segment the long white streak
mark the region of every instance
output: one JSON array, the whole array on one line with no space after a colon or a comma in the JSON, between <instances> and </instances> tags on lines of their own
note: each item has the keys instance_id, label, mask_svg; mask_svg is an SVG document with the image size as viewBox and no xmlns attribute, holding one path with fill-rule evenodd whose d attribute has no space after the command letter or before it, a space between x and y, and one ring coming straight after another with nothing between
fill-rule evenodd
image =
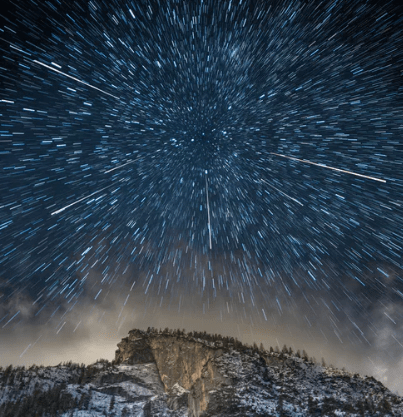
<instances>
[{"instance_id":1,"label":"long white streak","mask_svg":"<svg viewBox=\"0 0 403 417\"><path fill-rule=\"evenodd\" d=\"M31 346L31 344L29 344L25 350L24 350L20 356L20 358L24 355Z\"/></svg>"},{"instance_id":2,"label":"long white streak","mask_svg":"<svg viewBox=\"0 0 403 417\"><path fill-rule=\"evenodd\" d=\"M285 158L309 164L314 165L332 170L349 174L364 178L370 179L376 181L384 183L386 183L386 180L364 175L350 171L337 168L328 166L326 165L313 162L306 160L296 158L271 152L272 155L274 155Z\"/></svg>"},{"instance_id":3,"label":"long white streak","mask_svg":"<svg viewBox=\"0 0 403 417\"><path fill-rule=\"evenodd\" d=\"M206 174L206 189L207 205L208 223L209 237L209 241L210 251L212 248L212 238L211 229L210 216L209 201L208 186L207 175L207 171Z\"/></svg>"},{"instance_id":4,"label":"long white streak","mask_svg":"<svg viewBox=\"0 0 403 417\"><path fill-rule=\"evenodd\" d=\"M61 327L60 327L56 333L57 335L59 333L66 323L67 322L64 322Z\"/></svg>"},{"instance_id":5,"label":"long white streak","mask_svg":"<svg viewBox=\"0 0 403 417\"><path fill-rule=\"evenodd\" d=\"M274 189L281 194L285 196L299 204L299 205L304 206L301 202L294 198L288 195L282 191L272 185L265 180L261 180L265 183L270 187Z\"/></svg>"},{"instance_id":6,"label":"long white streak","mask_svg":"<svg viewBox=\"0 0 403 417\"><path fill-rule=\"evenodd\" d=\"M87 199L98 193L102 192L104 190L113 186L115 184L112 184L97 191L76 201L62 208L51 213L51 215L53 215L58 214L75 205L82 201Z\"/></svg>"},{"instance_id":7,"label":"long white streak","mask_svg":"<svg viewBox=\"0 0 403 417\"><path fill-rule=\"evenodd\" d=\"M99 91L116 99L120 101L120 98L113 95L97 87L90 84L70 75L63 72L53 67L36 60L32 61L55 72L65 76L89 87Z\"/></svg>"},{"instance_id":8,"label":"long white streak","mask_svg":"<svg viewBox=\"0 0 403 417\"><path fill-rule=\"evenodd\" d=\"M117 167L111 169L104 172L106 174L113 171L121 168L136 161L137 159L135 160L129 160L128 162L121 165Z\"/></svg>"},{"instance_id":9,"label":"long white streak","mask_svg":"<svg viewBox=\"0 0 403 417\"><path fill-rule=\"evenodd\" d=\"M81 322L81 320L80 320L73 331L73 334L79 326Z\"/></svg>"}]
</instances>

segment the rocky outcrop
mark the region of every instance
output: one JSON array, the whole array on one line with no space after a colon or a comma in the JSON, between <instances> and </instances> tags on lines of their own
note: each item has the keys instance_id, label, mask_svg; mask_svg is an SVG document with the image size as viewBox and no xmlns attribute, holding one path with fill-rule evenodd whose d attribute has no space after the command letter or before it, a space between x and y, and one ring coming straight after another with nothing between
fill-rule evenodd
<instances>
[{"instance_id":1,"label":"rocky outcrop","mask_svg":"<svg viewBox=\"0 0 403 417\"><path fill-rule=\"evenodd\" d=\"M189 417L197 417L207 410L209 404L210 392L218 388L232 383L231 379L223 376L216 367L214 359L223 354L223 349L210 346L204 341L192 338L149 332L143 332L139 330L129 331L129 337L122 340L118 345L114 362L132 364L139 363L154 362L157 366L162 383L167 393L182 390L180 396L173 396L174 400L171 405L174 409L182 407L186 402L189 412Z\"/></svg>"},{"instance_id":2,"label":"rocky outcrop","mask_svg":"<svg viewBox=\"0 0 403 417\"><path fill-rule=\"evenodd\" d=\"M126 338L122 339L122 341L118 343L118 350L116 351L115 360L116 363L122 363L124 362L131 365L137 364L148 363L154 362L154 356L149 344L149 339L145 337L139 337L138 333L132 333Z\"/></svg>"},{"instance_id":3,"label":"rocky outcrop","mask_svg":"<svg viewBox=\"0 0 403 417\"><path fill-rule=\"evenodd\" d=\"M319 365L307 357L283 348L282 352L243 345L235 339L201 333L186 334L182 331L133 330L118 345L114 361L100 360L89 366L67 363L56 367L0 368L0 417L30 417L58 415L62 417L78 416L83 417L130 417L242 417L249 416L260 417L277 416L300 417L336 415L342 417L384 417L403 416L403 399L387 390L382 384L374 379Z\"/></svg>"}]
</instances>

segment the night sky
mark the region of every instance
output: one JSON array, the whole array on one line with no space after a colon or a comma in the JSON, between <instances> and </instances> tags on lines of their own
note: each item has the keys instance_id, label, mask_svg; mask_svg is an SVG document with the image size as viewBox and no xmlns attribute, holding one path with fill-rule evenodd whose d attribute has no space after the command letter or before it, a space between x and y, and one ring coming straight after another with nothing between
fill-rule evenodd
<instances>
[{"instance_id":1,"label":"night sky","mask_svg":"<svg viewBox=\"0 0 403 417\"><path fill-rule=\"evenodd\" d=\"M235 336L245 342L262 341L266 347L286 344L346 370L374 376L403 395L403 81L403 10L398 1L149 0L29 1L2 2L0 44L0 364L55 364L68 359L88 363L102 357L113 359L117 342L133 327L183 328Z\"/></svg>"}]
</instances>

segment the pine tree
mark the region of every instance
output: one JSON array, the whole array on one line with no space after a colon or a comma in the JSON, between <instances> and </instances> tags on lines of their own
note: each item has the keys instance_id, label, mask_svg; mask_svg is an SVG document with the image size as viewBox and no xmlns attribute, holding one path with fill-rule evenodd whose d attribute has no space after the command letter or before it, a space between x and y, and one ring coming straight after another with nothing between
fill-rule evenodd
<instances>
[{"instance_id":1,"label":"pine tree","mask_svg":"<svg viewBox=\"0 0 403 417\"><path fill-rule=\"evenodd\" d=\"M11 374L13 369L12 365L9 365L5 370L3 375L3 379L6 384Z\"/></svg>"},{"instance_id":2,"label":"pine tree","mask_svg":"<svg viewBox=\"0 0 403 417\"><path fill-rule=\"evenodd\" d=\"M112 411L114 407L115 403L115 397L113 394L110 402L109 411Z\"/></svg>"},{"instance_id":3,"label":"pine tree","mask_svg":"<svg viewBox=\"0 0 403 417\"><path fill-rule=\"evenodd\" d=\"M308 413L314 415L315 415L316 411L316 403L313 399L311 395L309 395L308 398Z\"/></svg>"},{"instance_id":4,"label":"pine tree","mask_svg":"<svg viewBox=\"0 0 403 417\"><path fill-rule=\"evenodd\" d=\"M278 415L279 417L283 417L285 414L284 415L283 401L283 397L281 393L278 399L277 408Z\"/></svg>"},{"instance_id":5,"label":"pine tree","mask_svg":"<svg viewBox=\"0 0 403 417\"><path fill-rule=\"evenodd\" d=\"M129 411L128 407L124 407L121 414L122 417L128 417L130 414L130 409Z\"/></svg>"},{"instance_id":6,"label":"pine tree","mask_svg":"<svg viewBox=\"0 0 403 417\"><path fill-rule=\"evenodd\" d=\"M387 399L388 398L383 398L382 402L380 404L380 410L385 413L389 413L393 410L392 409L391 405Z\"/></svg>"}]
</instances>

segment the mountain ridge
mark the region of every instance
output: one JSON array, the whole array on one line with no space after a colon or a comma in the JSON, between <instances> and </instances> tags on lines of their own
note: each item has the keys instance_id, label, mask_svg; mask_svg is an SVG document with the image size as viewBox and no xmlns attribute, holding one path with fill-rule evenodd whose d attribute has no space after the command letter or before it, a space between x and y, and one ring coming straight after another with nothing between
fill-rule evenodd
<instances>
[{"instance_id":1,"label":"mountain ridge","mask_svg":"<svg viewBox=\"0 0 403 417\"><path fill-rule=\"evenodd\" d=\"M303 351L294 353L291 348L265 350L263 346L243 344L235 338L198 332L187 333L183 330L158 330L150 327L146 330L134 329L118 343L113 362L102 359L88 366L65 362L54 367L0 368L0 417L50 416L77 417L97 416L124 417L130 416L149 417L214 417L259 416L263 417L346 416L362 417L403 416L403 399L390 391L372 377L364 377L334 368L319 365Z\"/></svg>"}]
</instances>

